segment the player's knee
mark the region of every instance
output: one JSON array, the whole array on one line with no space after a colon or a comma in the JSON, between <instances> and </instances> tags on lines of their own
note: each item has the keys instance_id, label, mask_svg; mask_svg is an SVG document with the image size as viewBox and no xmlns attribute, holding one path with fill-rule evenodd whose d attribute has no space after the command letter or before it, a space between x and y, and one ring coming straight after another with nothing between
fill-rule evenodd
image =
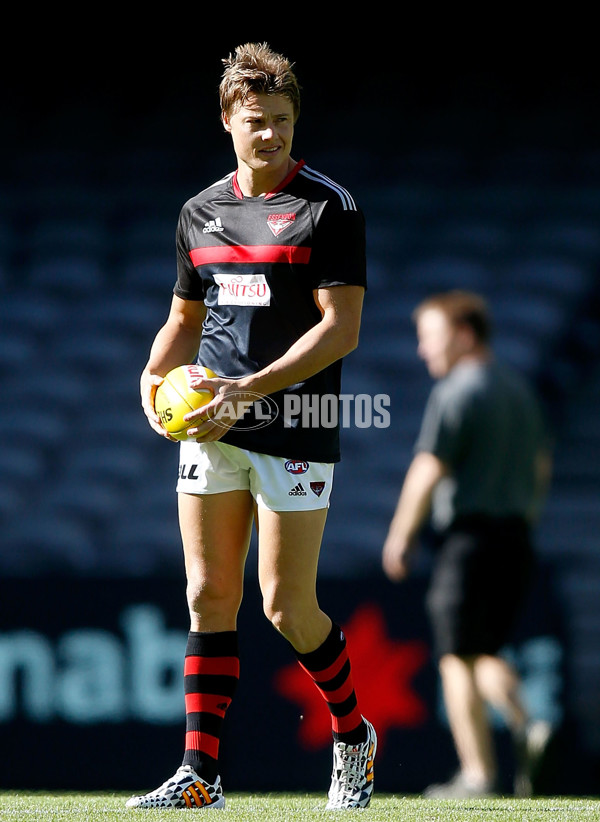
<instances>
[{"instance_id":1,"label":"player's knee","mask_svg":"<svg viewBox=\"0 0 600 822\"><path fill-rule=\"evenodd\" d=\"M236 591L232 584L221 584L217 582L205 579L192 580L188 581L186 593L189 611L193 614L199 614L204 616L214 613L236 613L241 603L241 593Z\"/></svg>"},{"instance_id":2,"label":"player's knee","mask_svg":"<svg viewBox=\"0 0 600 822\"><path fill-rule=\"evenodd\" d=\"M286 619L285 610L281 602L277 600L274 596L264 595L263 593L263 610L264 614L271 624L279 631L284 624Z\"/></svg>"},{"instance_id":3,"label":"player's knee","mask_svg":"<svg viewBox=\"0 0 600 822\"><path fill-rule=\"evenodd\" d=\"M263 609L266 617L275 629L287 639L292 639L296 632L300 619L294 615L294 609L289 603L285 603L281 598L265 598L263 601Z\"/></svg>"},{"instance_id":4,"label":"player's knee","mask_svg":"<svg viewBox=\"0 0 600 822\"><path fill-rule=\"evenodd\" d=\"M473 673L477 657L476 655L461 655L453 653L446 653L441 656L439 660L439 669L442 675L450 677L462 674L464 672Z\"/></svg>"}]
</instances>

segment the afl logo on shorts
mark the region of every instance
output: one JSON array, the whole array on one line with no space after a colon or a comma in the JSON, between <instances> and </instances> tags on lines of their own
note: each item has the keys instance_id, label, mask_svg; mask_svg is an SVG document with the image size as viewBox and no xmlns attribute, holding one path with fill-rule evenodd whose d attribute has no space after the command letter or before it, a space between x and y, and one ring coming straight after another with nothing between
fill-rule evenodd
<instances>
[{"instance_id":1,"label":"afl logo on shorts","mask_svg":"<svg viewBox=\"0 0 600 822\"><path fill-rule=\"evenodd\" d=\"M288 460L285 464L285 469L290 473L294 475L305 474L309 467L309 463L305 461L293 460Z\"/></svg>"}]
</instances>

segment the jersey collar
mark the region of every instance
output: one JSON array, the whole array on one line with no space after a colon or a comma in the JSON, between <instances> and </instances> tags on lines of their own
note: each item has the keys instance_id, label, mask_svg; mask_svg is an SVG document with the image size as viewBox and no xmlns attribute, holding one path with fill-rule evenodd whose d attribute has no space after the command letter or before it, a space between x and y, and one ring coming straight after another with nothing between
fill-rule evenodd
<instances>
[{"instance_id":1,"label":"jersey collar","mask_svg":"<svg viewBox=\"0 0 600 822\"><path fill-rule=\"evenodd\" d=\"M267 193L264 198L266 200L271 198L285 188L297 174L305 164L305 160L299 160L296 164L280 184L272 191ZM232 181L233 190L235 195L239 200L244 199L244 196L238 184L238 173L237 169L234 173Z\"/></svg>"}]
</instances>

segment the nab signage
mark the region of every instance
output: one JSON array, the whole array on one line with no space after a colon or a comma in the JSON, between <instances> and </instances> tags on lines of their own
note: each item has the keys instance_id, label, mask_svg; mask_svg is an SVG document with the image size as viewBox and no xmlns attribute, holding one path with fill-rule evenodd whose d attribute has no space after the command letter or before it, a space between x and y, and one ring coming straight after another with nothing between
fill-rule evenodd
<instances>
[{"instance_id":1,"label":"nab signage","mask_svg":"<svg viewBox=\"0 0 600 822\"><path fill-rule=\"evenodd\" d=\"M87 724L133 720L162 724L180 721L184 710L182 667L187 636L185 631L167 630L161 610L150 603L127 607L121 614L122 637L104 629L81 628L65 631L53 641L40 632L26 629L0 633L0 723L15 720L19 715L31 722L48 722L59 719L78 724ZM17 685L20 681L22 685L19 697Z\"/></svg>"}]
</instances>

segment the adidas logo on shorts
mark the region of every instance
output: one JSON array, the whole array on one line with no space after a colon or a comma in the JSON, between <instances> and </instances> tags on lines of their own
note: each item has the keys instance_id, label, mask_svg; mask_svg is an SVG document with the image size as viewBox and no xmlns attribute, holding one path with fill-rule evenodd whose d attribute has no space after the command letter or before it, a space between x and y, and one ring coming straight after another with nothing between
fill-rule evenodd
<instances>
[{"instance_id":1,"label":"adidas logo on shorts","mask_svg":"<svg viewBox=\"0 0 600 822\"><path fill-rule=\"evenodd\" d=\"M307 493L300 482L296 486L289 491L289 495L292 496L305 496L308 494Z\"/></svg>"}]
</instances>

